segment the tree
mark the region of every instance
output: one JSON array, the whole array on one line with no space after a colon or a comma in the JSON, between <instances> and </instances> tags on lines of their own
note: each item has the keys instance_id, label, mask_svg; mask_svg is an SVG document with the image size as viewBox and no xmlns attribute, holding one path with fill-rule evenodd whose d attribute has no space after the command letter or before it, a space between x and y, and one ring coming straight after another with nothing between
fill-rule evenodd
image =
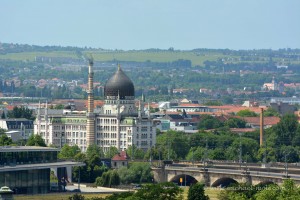
<instances>
[{"instance_id":1,"label":"tree","mask_svg":"<svg viewBox=\"0 0 300 200\"><path fill-rule=\"evenodd\" d=\"M119 151L118 150L115 146L110 146L109 149L110 150L106 152L105 157L108 158L114 158L112 157L116 155L117 154L118 154Z\"/></svg>"},{"instance_id":2,"label":"tree","mask_svg":"<svg viewBox=\"0 0 300 200\"><path fill-rule=\"evenodd\" d=\"M12 144L13 144L13 143L12 139L7 136L6 134L2 134L1 136L0 134L0 146L8 146Z\"/></svg>"},{"instance_id":3,"label":"tree","mask_svg":"<svg viewBox=\"0 0 300 200\"><path fill-rule=\"evenodd\" d=\"M101 177L97 177L95 183L98 186L102 186L107 187L116 186L120 184L120 178L116 170L109 170L111 171L104 172Z\"/></svg>"},{"instance_id":4,"label":"tree","mask_svg":"<svg viewBox=\"0 0 300 200\"><path fill-rule=\"evenodd\" d=\"M228 120L224 122L224 126L228 126L230 128L245 128L246 126L246 121L242 119L236 118L232 118L228 119Z\"/></svg>"},{"instance_id":5,"label":"tree","mask_svg":"<svg viewBox=\"0 0 300 200\"><path fill-rule=\"evenodd\" d=\"M33 120L34 119L33 115L33 111L27 108L28 107L20 106L21 107L15 106L12 111L9 111L8 113L8 117L11 118L25 118L31 120Z\"/></svg>"},{"instance_id":6,"label":"tree","mask_svg":"<svg viewBox=\"0 0 300 200\"><path fill-rule=\"evenodd\" d=\"M252 162L256 161L257 151L259 148L259 144L255 140L248 138L242 137L240 138L236 138L232 144L227 149L225 154L227 159L234 160L239 160L240 144L242 145L242 159L245 161Z\"/></svg>"},{"instance_id":7,"label":"tree","mask_svg":"<svg viewBox=\"0 0 300 200\"><path fill-rule=\"evenodd\" d=\"M80 149L77 145L73 146L69 146L68 144L65 144L61 149L58 155L58 158L61 159L74 159L77 154L80 153Z\"/></svg>"},{"instance_id":8,"label":"tree","mask_svg":"<svg viewBox=\"0 0 300 200\"><path fill-rule=\"evenodd\" d=\"M147 184L142 186L142 188L137 191L133 196L141 199L154 200L179 200L183 199L182 192L183 192L181 188L173 183L169 182L165 182L167 183L151 184Z\"/></svg>"},{"instance_id":9,"label":"tree","mask_svg":"<svg viewBox=\"0 0 300 200\"><path fill-rule=\"evenodd\" d=\"M266 188L260 191L255 195L255 199L258 200L265 200L267 199L278 200L278 199L280 192L280 187L279 189L278 185L272 184L271 185L267 185Z\"/></svg>"},{"instance_id":10,"label":"tree","mask_svg":"<svg viewBox=\"0 0 300 200\"><path fill-rule=\"evenodd\" d=\"M120 177L120 181L124 184L133 183L152 182L153 176L152 172L151 171L151 167L149 163L141 163L135 162L130 164L128 170L126 167L122 167L118 169L118 173Z\"/></svg>"},{"instance_id":11,"label":"tree","mask_svg":"<svg viewBox=\"0 0 300 200\"><path fill-rule=\"evenodd\" d=\"M39 146L46 147L47 145L46 146L45 142L41 136L36 134L32 134L29 138L26 144L28 146Z\"/></svg>"},{"instance_id":12,"label":"tree","mask_svg":"<svg viewBox=\"0 0 300 200\"><path fill-rule=\"evenodd\" d=\"M210 115L202 115L200 119L200 122L198 124L198 129L215 129L220 127L223 126L222 122L216 118Z\"/></svg>"},{"instance_id":13,"label":"tree","mask_svg":"<svg viewBox=\"0 0 300 200\"><path fill-rule=\"evenodd\" d=\"M91 157L98 156L100 158L101 156L102 158L104 154L101 148L95 144L91 144L93 145L89 145L86 152L87 159L90 160L93 158Z\"/></svg>"},{"instance_id":14,"label":"tree","mask_svg":"<svg viewBox=\"0 0 300 200\"><path fill-rule=\"evenodd\" d=\"M258 200L272 199L273 200L294 200L299 199L300 191L299 186L298 188L294 181L295 180L289 179L285 180L284 181L282 187L280 187L276 185L273 184L268 186L263 190L259 191L255 196L255 199Z\"/></svg>"},{"instance_id":15,"label":"tree","mask_svg":"<svg viewBox=\"0 0 300 200\"><path fill-rule=\"evenodd\" d=\"M263 161L265 156L266 156L266 162L276 162L276 149L272 148L274 147L270 147L264 148L266 147L260 147L257 154L257 160L259 161Z\"/></svg>"},{"instance_id":16,"label":"tree","mask_svg":"<svg viewBox=\"0 0 300 200\"><path fill-rule=\"evenodd\" d=\"M133 159L143 159L145 155L145 152L141 149L137 147L134 144L133 146L129 146L127 150L126 148L126 151L127 155Z\"/></svg>"},{"instance_id":17,"label":"tree","mask_svg":"<svg viewBox=\"0 0 300 200\"><path fill-rule=\"evenodd\" d=\"M250 109L244 109L246 110L241 110L237 112L237 116L244 117L255 117L259 115L254 112L249 110Z\"/></svg>"},{"instance_id":18,"label":"tree","mask_svg":"<svg viewBox=\"0 0 300 200\"><path fill-rule=\"evenodd\" d=\"M187 156L186 157L187 160L192 161L198 161L202 160L204 156L205 148L201 147L194 147L192 148L191 148Z\"/></svg>"},{"instance_id":19,"label":"tree","mask_svg":"<svg viewBox=\"0 0 300 200\"><path fill-rule=\"evenodd\" d=\"M81 181L91 183L95 182L96 178L100 176L102 176L103 172L107 171L107 167L101 162L100 155L103 155L102 150L97 145L93 144L93 145L88 146L86 153L84 154L80 152L78 153L74 156L75 160L83 162L85 162L86 165L82 167L74 167L72 174L74 179L74 180L78 180L79 173L79 169L81 173ZM74 153L78 152L78 147L71 147L70 150L71 154L76 154ZM69 152L67 147L65 152ZM66 154L67 156L68 158L69 154Z\"/></svg>"},{"instance_id":20,"label":"tree","mask_svg":"<svg viewBox=\"0 0 300 200\"><path fill-rule=\"evenodd\" d=\"M196 183L196 184L191 185L188 191L188 200L209 200L209 198L206 194L205 196L204 185L205 184L200 183Z\"/></svg>"},{"instance_id":21,"label":"tree","mask_svg":"<svg viewBox=\"0 0 300 200\"><path fill-rule=\"evenodd\" d=\"M271 107L268 108L268 109L263 112L263 115L267 117L270 116L277 116L278 118L279 114L276 110Z\"/></svg>"},{"instance_id":22,"label":"tree","mask_svg":"<svg viewBox=\"0 0 300 200\"><path fill-rule=\"evenodd\" d=\"M279 123L275 126L274 125L275 141L276 139L275 144L278 145L291 145L296 135L297 130L299 125L297 117L293 114L287 114L282 117Z\"/></svg>"},{"instance_id":23,"label":"tree","mask_svg":"<svg viewBox=\"0 0 300 200\"><path fill-rule=\"evenodd\" d=\"M69 200L85 200L85 196L84 196L80 194L74 194L67 199Z\"/></svg>"},{"instance_id":24,"label":"tree","mask_svg":"<svg viewBox=\"0 0 300 200\"><path fill-rule=\"evenodd\" d=\"M277 148L276 159L277 161L282 162L297 162L299 161L299 157L298 150L296 147L290 146L283 146L285 145L281 146L279 147L281 148Z\"/></svg>"},{"instance_id":25,"label":"tree","mask_svg":"<svg viewBox=\"0 0 300 200\"><path fill-rule=\"evenodd\" d=\"M5 112L3 111L1 115L1 119L6 119Z\"/></svg>"}]
</instances>

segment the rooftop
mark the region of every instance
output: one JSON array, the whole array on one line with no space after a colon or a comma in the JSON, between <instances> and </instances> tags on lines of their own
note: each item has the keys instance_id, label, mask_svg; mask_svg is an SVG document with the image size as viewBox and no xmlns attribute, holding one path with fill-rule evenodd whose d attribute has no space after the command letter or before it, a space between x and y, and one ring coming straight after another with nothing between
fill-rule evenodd
<instances>
[{"instance_id":1,"label":"rooftop","mask_svg":"<svg viewBox=\"0 0 300 200\"><path fill-rule=\"evenodd\" d=\"M59 149L55 148L46 147L32 146L0 146L0 152L14 152L31 151L59 151Z\"/></svg>"},{"instance_id":2,"label":"rooftop","mask_svg":"<svg viewBox=\"0 0 300 200\"><path fill-rule=\"evenodd\" d=\"M0 172L15 171L27 170L38 169L45 169L58 167L79 166L85 166L85 163L81 162L66 161L62 161L60 162L42 163L21 164L20 165L10 166L8 166L0 167Z\"/></svg>"},{"instance_id":3,"label":"rooftop","mask_svg":"<svg viewBox=\"0 0 300 200\"><path fill-rule=\"evenodd\" d=\"M112 159L114 161L127 161L128 159L128 157L125 151L121 151L121 152L115 155Z\"/></svg>"}]
</instances>

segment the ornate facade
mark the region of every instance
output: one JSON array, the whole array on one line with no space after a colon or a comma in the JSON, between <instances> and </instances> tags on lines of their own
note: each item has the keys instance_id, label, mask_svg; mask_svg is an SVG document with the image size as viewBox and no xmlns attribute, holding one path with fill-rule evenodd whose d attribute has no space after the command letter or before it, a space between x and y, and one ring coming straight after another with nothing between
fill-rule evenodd
<instances>
[{"instance_id":1,"label":"ornate facade","mask_svg":"<svg viewBox=\"0 0 300 200\"><path fill-rule=\"evenodd\" d=\"M146 113L144 109L145 106L144 97L142 101L135 101L135 95L134 86L132 82L119 66L116 72L107 82L104 88L104 92L105 104L99 109L94 110L93 81L93 62L89 61L88 96L88 111L56 110L47 109L47 107L38 109L37 117L34 124L34 133L42 136L48 145L52 144L61 148L64 144L77 145L85 152L88 145L95 144L102 148L104 152L108 151L110 146L113 146L120 150L124 150L133 145L138 148L146 150L155 145L156 137L156 129L150 116L149 109ZM138 108L135 104L138 103Z\"/></svg>"}]
</instances>

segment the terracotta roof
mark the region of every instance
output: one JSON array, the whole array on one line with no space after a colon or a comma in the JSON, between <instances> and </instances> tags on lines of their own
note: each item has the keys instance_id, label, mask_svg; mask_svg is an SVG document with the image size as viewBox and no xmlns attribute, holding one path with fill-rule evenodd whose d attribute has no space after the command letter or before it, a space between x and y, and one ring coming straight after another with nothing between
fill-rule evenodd
<instances>
[{"instance_id":1,"label":"terracotta roof","mask_svg":"<svg viewBox=\"0 0 300 200\"><path fill-rule=\"evenodd\" d=\"M226 113L236 113L242 110L246 110L247 109L256 113L260 113L261 111L261 107L248 107L232 105L225 105L221 106L208 106L211 108L219 109L219 112ZM268 107L262 107L265 109Z\"/></svg>"},{"instance_id":2,"label":"terracotta roof","mask_svg":"<svg viewBox=\"0 0 300 200\"><path fill-rule=\"evenodd\" d=\"M274 116L270 117L264 117L264 125L275 125L280 122L280 118L279 117L275 117ZM246 121L247 123L255 125L260 125L260 117L238 117Z\"/></svg>"},{"instance_id":3,"label":"terracotta roof","mask_svg":"<svg viewBox=\"0 0 300 200\"><path fill-rule=\"evenodd\" d=\"M128 157L125 151L121 151L121 152L115 155L112 159L112 161L127 161L128 159Z\"/></svg>"}]
</instances>

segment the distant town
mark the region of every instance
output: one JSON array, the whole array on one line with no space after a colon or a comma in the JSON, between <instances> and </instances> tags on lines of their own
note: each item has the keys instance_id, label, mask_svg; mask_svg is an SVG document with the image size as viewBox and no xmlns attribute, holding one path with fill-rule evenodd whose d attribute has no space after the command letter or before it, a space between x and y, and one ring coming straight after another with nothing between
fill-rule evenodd
<instances>
[{"instance_id":1,"label":"distant town","mask_svg":"<svg viewBox=\"0 0 300 200\"><path fill-rule=\"evenodd\" d=\"M144 198L142 191L150 191L156 187L174 187L179 196L183 191L177 186L195 186L213 188L221 188L219 199L232 195L227 189L235 183L237 187L243 184L270 186L300 183L299 166L300 129L299 125L300 85L300 49L258 50L196 49L188 51L177 50L171 47L165 50L153 49L133 51L110 50L86 48L47 46L45 47L28 45L0 43L0 186L10 186L1 189L7 194L40 194L52 192L99 192L105 187L113 187L116 193L129 192L127 198L131 195ZM254 191L253 195L263 195L264 189ZM91 191L87 188L92 184ZM300 189L294 188L295 193Z\"/></svg>"}]
</instances>

